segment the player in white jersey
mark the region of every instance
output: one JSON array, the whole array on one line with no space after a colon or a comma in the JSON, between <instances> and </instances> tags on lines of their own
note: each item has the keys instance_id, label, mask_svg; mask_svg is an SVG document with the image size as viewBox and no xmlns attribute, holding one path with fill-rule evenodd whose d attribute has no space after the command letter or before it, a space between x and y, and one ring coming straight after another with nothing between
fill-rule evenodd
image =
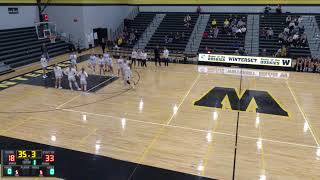
<instances>
[{"instance_id":1,"label":"player in white jersey","mask_svg":"<svg viewBox=\"0 0 320 180\"><path fill-rule=\"evenodd\" d=\"M87 90L87 82L88 74L86 73L84 68L83 67L79 73L78 72L78 76L80 79L80 83L82 91L86 92Z\"/></svg>"},{"instance_id":2,"label":"player in white jersey","mask_svg":"<svg viewBox=\"0 0 320 180\"><path fill-rule=\"evenodd\" d=\"M112 76L114 73L112 65L112 58L110 56L106 56L104 57L106 64L105 65L105 69L107 69L111 72Z\"/></svg>"},{"instance_id":3,"label":"player in white jersey","mask_svg":"<svg viewBox=\"0 0 320 180\"><path fill-rule=\"evenodd\" d=\"M133 88L134 88L132 83L130 82L132 73L130 67L129 63L125 60L124 61L122 64L122 68L124 81L125 85L129 85Z\"/></svg>"},{"instance_id":4,"label":"player in white jersey","mask_svg":"<svg viewBox=\"0 0 320 180\"><path fill-rule=\"evenodd\" d=\"M57 66L59 65L54 64L53 67L53 69L55 77L55 88L57 88L62 89L61 84L61 80L63 76L63 72L61 68L62 67Z\"/></svg>"},{"instance_id":5,"label":"player in white jersey","mask_svg":"<svg viewBox=\"0 0 320 180\"><path fill-rule=\"evenodd\" d=\"M120 71L123 77L123 68L122 68L124 61L120 55L119 58L117 61L118 73L119 78L120 76Z\"/></svg>"},{"instance_id":6,"label":"player in white jersey","mask_svg":"<svg viewBox=\"0 0 320 180\"><path fill-rule=\"evenodd\" d=\"M71 90L73 90L72 83L74 83L75 87L76 85L77 90L81 90L78 85L77 81L76 80L77 71L73 68L72 69L72 65L68 65L70 66L64 71L64 75L65 74L68 76L69 86Z\"/></svg>"},{"instance_id":7,"label":"player in white jersey","mask_svg":"<svg viewBox=\"0 0 320 180\"><path fill-rule=\"evenodd\" d=\"M72 52L72 53L69 57L71 63L73 67L75 67L77 71L77 56L75 52Z\"/></svg>"},{"instance_id":8,"label":"player in white jersey","mask_svg":"<svg viewBox=\"0 0 320 180\"><path fill-rule=\"evenodd\" d=\"M136 66L136 62L138 54L136 50L134 48L131 55L131 65L130 65L132 68L132 65Z\"/></svg>"},{"instance_id":9,"label":"player in white jersey","mask_svg":"<svg viewBox=\"0 0 320 180\"><path fill-rule=\"evenodd\" d=\"M42 55L40 61L43 71L43 78L46 78L47 77L46 73L48 65L48 61L45 56L46 55Z\"/></svg>"},{"instance_id":10,"label":"player in white jersey","mask_svg":"<svg viewBox=\"0 0 320 180\"><path fill-rule=\"evenodd\" d=\"M165 66L168 66L169 60L169 51L165 46L164 48L163 55Z\"/></svg>"},{"instance_id":11,"label":"player in white jersey","mask_svg":"<svg viewBox=\"0 0 320 180\"><path fill-rule=\"evenodd\" d=\"M138 48L137 55L138 66L140 66L143 53L141 53L143 52L139 49Z\"/></svg>"},{"instance_id":12,"label":"player in white jersey","mask_svg":"<svg viewBox=\"0 0 320 180\"><path fill-rule=\"evenodd\" d=\"M91 68L95 73L96 62L97 64L97 59L95 55L93 54L91 54L90 57L88 67Z\"/></svg>"},{"instance_id":13,"label":"player in white jersey","mask_svg":"<svg viewBox=\"0 0 320 180\"><path fill-rule=\"evenodd\" d=\"M99 68L99 74L102 75L102 72L105 76L105 71L104 66L105 68L105 60L102 55L99 55L97 59L98 64Z\"/></svg>"}]
</instances>

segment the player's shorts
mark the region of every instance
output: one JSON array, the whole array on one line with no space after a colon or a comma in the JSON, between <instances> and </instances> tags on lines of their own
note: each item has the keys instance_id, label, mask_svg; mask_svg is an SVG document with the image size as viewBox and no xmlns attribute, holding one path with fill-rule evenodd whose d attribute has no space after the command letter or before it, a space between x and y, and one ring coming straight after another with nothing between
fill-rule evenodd
<instances>
[{"instance_id":1,"label":"player's shorts","mask_svg":"<svg viewBox=\"0 0 320 180\"><path fill-rule=\"evenodd\" d=\"M127 72L125 72L124 75L124 79L125 81L129 81L131 78L131 73Z\"/></svg>"},{"instance_id":2,"label":"player's shorts","mask_svg":"<svg viewBox=\"0 0 320 180\"><path fill-rule=\"evenodd\" d=\"M83 85L87 85L87 81L85 80L80 80L80 84Z\"/></svg>"},{"instance_id":3,"label":"player's shorts","mask_svg":"<svg viewBox=\"0 0 320 180\"><path fill-rule=\"evenodd\" d=\"M71 62L72 65L76 65L77 63L78 62L74 59L72 59Z\"/></svg>"},{"instance_id":4,"label":"player's shorts","mask_svg":"<svg viewBox=\"0 0 320 180\"><path fill-rule=\"evenodd\" d=\"M47 66L42 66L43 71L44 70L47 70Z\"/></svg>"},{"instance_id":5,"label":"player's shorts","mask_svg":"<svg viewBox=\"0 0 320 180\"><path fill-rule=\"evenodd\" d=\"M75 77L68 77L68 80L73 82L77 80L76 79Z\"/></svg>"},{"instance_id":6,"label":"player's shorts","mask_svg":"<svg viewBox=\"0 0 320 180\"><path fill-rule=\"evenodd\" d=\"M62 74L59 74L55 75L55 78L57 79L62 78Z\"/></svg>"},{"instance_id":7,"label":"player's shorts","mask_svg":"<svg viewBox=\"0 0 320 180\"><path fill-rule=\"evenodd\" d=\"M102 69L104 66L104 64L99 64L99 65Z\"/></svg>"},{"instance_id":8,"label":"player's shorts","mask_svg":"<svg viewBox=\"0 0 320 180\"><path fill-rule=\"evenodd\" d=\"M105 63L109 66L112 66L112 61L108 61Z\"/></svg>"},{"instance_id":9,"label":"player's shorts","mask_svg":"<svg viewBox=\"0 0 320 180\"><path fill-rule=\"evenodd\" d=\"M92 66L96 66L96 63L94 62L90 62L88 63Z\"/></svg>"}]
</instances>

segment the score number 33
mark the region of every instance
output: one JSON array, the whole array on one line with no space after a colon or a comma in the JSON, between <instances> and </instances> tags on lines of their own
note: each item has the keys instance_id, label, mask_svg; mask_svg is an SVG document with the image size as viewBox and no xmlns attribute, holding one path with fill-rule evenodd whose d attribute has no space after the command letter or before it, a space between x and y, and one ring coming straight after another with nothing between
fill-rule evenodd
<instances>
[{"instance_id":1,"label":"score number 33","mask_svg":"<svg viewBox=\"0 0 320 180\"><path fill-rule=\"evenodd\" d=\"M54 162L55 160L54 155L50 154L46 154L45 157L45 162Z\"/></svg>"}]
</instances>

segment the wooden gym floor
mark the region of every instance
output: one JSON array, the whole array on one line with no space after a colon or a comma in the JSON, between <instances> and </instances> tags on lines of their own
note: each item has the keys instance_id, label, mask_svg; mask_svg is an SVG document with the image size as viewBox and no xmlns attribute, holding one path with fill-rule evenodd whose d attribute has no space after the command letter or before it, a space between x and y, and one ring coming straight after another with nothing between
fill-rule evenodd
<instances>
[{"instance_id":1,"label":"wooden gym floor","mask_svg":"<svg viewBox=\"0 0 320 180\"><path fill-rule=\"evenodd\" d=\"M148 63L148 68L135 68L133 74L133 80L141 79L134 90L125 88L121 79L115 81L95 93L83 96L80 92L20 84L0 91L0 135L90 153L141 164L216 179L233 179L233 172L235 178L240 180L257 179L263 180L268 179L318 179L320 175L320 126L319 117L320 97L319 93L320 85L319 74L259 70L175 64L169 64L169 67L155 67L153 63ZM214 87L234 88L240 95L246 90L267 91L282 108L289 113L289 117L258 113L249 110L245 111L235 111L225 106L221 109L217 108L196 106L193 104ZM86 61L78 66L86 66Z\"/></svg>"}]
</instances>

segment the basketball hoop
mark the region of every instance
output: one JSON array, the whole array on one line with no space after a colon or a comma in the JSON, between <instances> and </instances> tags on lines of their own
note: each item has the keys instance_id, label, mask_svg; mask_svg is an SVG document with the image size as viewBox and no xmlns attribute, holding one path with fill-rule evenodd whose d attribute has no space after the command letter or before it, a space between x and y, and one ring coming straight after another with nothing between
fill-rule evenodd
<instances>
[{"instance_id":1,"label":"basketball hoop","mask_svg":"<svg viewBox=\"0 0 320 180\"><path fill-rule=\"evenodd\" d=\"M50 36L49 37L51 43L55 43L56 37L57 36L52 35Z\"/></svg>"}]
</instances>

